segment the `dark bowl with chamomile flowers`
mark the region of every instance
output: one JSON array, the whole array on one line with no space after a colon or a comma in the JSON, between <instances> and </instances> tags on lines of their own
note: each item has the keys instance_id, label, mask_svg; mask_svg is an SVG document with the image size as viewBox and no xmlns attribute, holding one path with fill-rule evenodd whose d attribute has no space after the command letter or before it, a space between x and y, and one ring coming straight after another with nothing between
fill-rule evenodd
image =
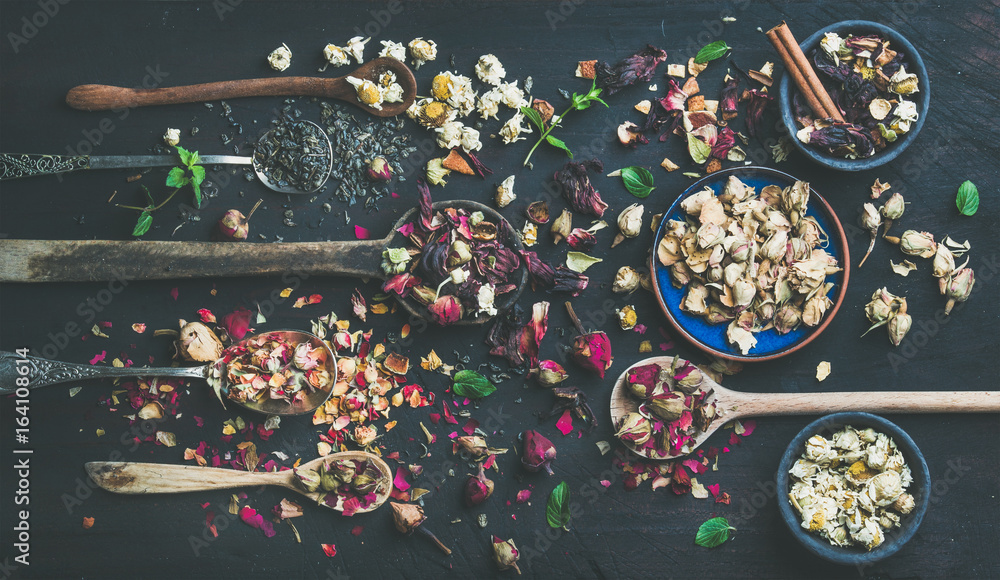
<instances>
[{"instance_id":1,"label":"dark bowl with chamomile flowers","mask_svg":"<svg viewBox=\"0 0 1000 580\"><path fill-rule=\"evenodd\" d=\"M917 75L918 92L907 95L906 99L916 104L917 119L911 123L909 130L869 157L851 159L830 154L810 144L803 143L796 134L803 127L796 119L796 107L792 97L799 91L788 73L783 74L779 84L778 106L782 121L789 132L788 136L795 148L815 163L840 171L863 171L881 166L895 159L915 141L926 119L930 102L929 74L923 61L916 49L907 39L890 27L875 22L860 20L848 20L825 26L800 43L800 47L816 72L816 67L811 54L818 49L825 34L832 32L842 37L876 35L887 41L890 48L901 55L906 72ZM818 70L817 75L828 89L834 82Z\"/></svg>"},{"instance_id":2,"label":"dark bowl with chamomile flowers","mask_svg":"<svg viewBox=\"0 0 1000 580\"><path fill-rule=\"evenodd\" d=\"M927 511L931 492L931 482L928 468L923 455L909 435L898 426L882 417L865 412L841 412L824 416L807 425L791 442L780 460L777 475L777 489L779 512L795 540L811 553L833 563L848 566L863 566L872 564L895 554L914 536ZM847 425L858 431L870 428L876 433L885 434L894 442L911 474L912 482L903 490L913 498L912 510L899 516L899 527L895 527L884 532L884 541L870 550L863 545L842 546L834 545L826 538L802 527L802 517L791 499L792 486L796 479L789 473L797 461L803 456L808 440L816 434L828 439Z\"/></svg>"}]
</instances>

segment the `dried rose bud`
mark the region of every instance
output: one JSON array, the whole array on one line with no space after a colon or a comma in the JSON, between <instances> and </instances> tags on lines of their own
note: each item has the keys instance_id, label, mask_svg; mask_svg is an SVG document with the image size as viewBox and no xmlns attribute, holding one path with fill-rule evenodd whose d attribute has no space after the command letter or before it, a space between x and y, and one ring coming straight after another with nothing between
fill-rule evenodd
<instances>
[{"instance_id":1,"label":"dried rose bud","mask_svg":"<svg viewBox=\"0 0 1000 580\"><path fill-rule=\"evenodd\" d=\"M861 218L861 225L870 232L870 244L865 255L859 264L859 267L863 266L874 246L877 236L878 229L881 225L881 216L879 212L872 203L865 203L863 212Z\"/></svg>"},{"instance_id":2,"label":"dried rose bud","mask_svg":"<svg viewBox=\"0 0 1000 580\"><path fill-rule=\"evenodd\" d=\"M572 230L572 215L570 211L565 208L557 219L553 223L551 227L551 232L556 245L568 236Z\"/></svg>"},{"instance_id":3,"label":"dried rose bud","mask_svg":"<svg viewBox=\"0 0 1000 580\"><path fill-rule=\"evenodd\" d=\"M629 369L626 373L626 386L631 393L638 398L644 400L652 395L658 382L661 369L659 365L655 363L642 365Z\"/></svg>"},{"instance_id":4,"label":"dried rose bud","mask_svg":"<svg viewBox=\"0 0 1000 580\"><path fill-rule=\"evenodd\" d=\"M180 327L179 336L175 344L177 354L182 360L201 362L213 362L222 357L223 345L214 332L201 322L188 322L180 320Z\"/></svg>"},{"instance_id":5,"label":"dried rose bud","mask_svg":"<svg viewBox=\"0 0 1000 580\"><path fill-rule=\"evenodd\" d=\"M524 449L521 460L525 468L532 472L536 472L544 469L550 475L554 474L550 464L556 457L556 449L550 440L549 440L536 431L532 430L528 430L524 432Z\"/></svg>"},{"instance_id":6,"label":"dried rose bud","mask_svg":"<svg viewBox=\"0 0 1000 580\"><path fill-rule=\"evenodd\" d=\"M417 285L412 288L411 293L416 300L422 304L428 305L435 301L436 297L436 293L434 289L428 287L423 285Z\"/></svg>"},{"instance_id":7,"label":"dried rose bud","mask_svg":"<svg viewBox=\"0 0 1000 580\"><path fill-rule=\"evenodd\" d=\"M398 531L405 534L409 534L416 530L430 537L440 549L447 554L451 554L451 550L444 545L435 535L425 528L422 527L423 522L427 519L421 507L416 505L390 502L393 513L394 524Z\"/></svg>"},{"instance_id":8,"label":"dried rose bud","mask_svg":"<svg viewBox=\"0 0 1000 580\"><path fill-rule=\"evenodd\" d=\"M903 215L905 207L905 202L903 196L897 192L892 194L880 210L882 217L885 218L885 233L889 230L893 221L900 218Z\"/></svg>"},{"instance_id":9,"label":"dried rose bud","mask_svg":"<svg viewBox=\"0 0 1000 580\"><path fill-rule=\"evenodd\" d=\"M902 298L899 309L889 320L887 324L887 328L890 340L895 347L899 345L912 326L912 317L906 313L907 306L905 298Z\"/></svg>"},{"instance_id":10,"label":"dried rose bud","mask_svg":"<svg viewBox=\"0 0 1000 580\"><path fill-rule=\"evenodd\" d=\"M336 460L327 465L325 472L341 483L350 483L356 475L356 470L353 462L348 460Z\"/></svg>"},{"instance_id":11,"label":"dried rose bud","mask_svg":"<svg viewBox=\"0 0 1000 580\"><path fill-rule=\"evenodd\" d=\"M802 320L802 312L792 304L786 303L779 307L775 313L773 321L775 329L779 334L786 334L798 327Z\"/></svg>"},{"instance_id":12,"label":"dried rose bud","mask_svg":"<svg viewBox=\"0 0 1000 580\"><path fill-rule=\"evenodd\" d=\"M627 238L631 239L637 237L641 230L644 206L637 203L630 206L621 212L618 217L618 221L619 233L614 240L611 247L615 247L622 241Z\"/></svg>"},{"instance_id":13,"label":"dried rose bud","mask_svg":"<svg viewBox=\"0 0 1000 580\"><path fill-rule=\"evenodd\" d=\"M873 292L872 299L865 307L865 312L869 321L876 324L887 320L894 310L899 302L899 298L889 293L885 287Z\"/></svg>"},{"instance_id":14,"label":"dried rose bud","mask_svg":"<svg viewBox=\"0 0 1000 580\"><path fill-rule=\"evenodd\" d=\"M371 180L379 182L388 182L392 177L392 170L390 165L383 156L377 156L369 162L367 173L368 176Z\"/></svg>"},{"instance_id":15,"label":"dried rose bud","mask_svg":"<svg viewBox=\"0 0 1000 580\"><path fill-rule=\"evenodd\" d=\"M375 426L359 425L355 427L353 434L354 441L359 445L364 447L373 442L378 437L377 429Z\"/></svg>"},{"instance_id":16,"label":"dried rose bud","mask_svg":"<svg viewBox=\"0 0 1000 580\"><path fill-rule=\"evenodd\" d=\"M540 386L551 387L560 383L568 378L568 374L560 364L554 361L548 360L539 361L538 367L531 369L527 375L535 377Z\"/></svg>"},{"instance_id":17,"label":"dried rose bud","mask_svg":"<svg viewBox=\"0 0 1000 580\"><path fill-rule=\"evenodd\" d=\"M763 257L774 262L778 261L784 258L787 248L788 237L786 230L777 230L761 245L760 252Z\"/></svg>"},{"instance_id":18,"label":"dried rose bud","mask_svg":"<svg viewBox=\"0 0 1000 580\"><path fill-rule=\"evenodd\" d=\"M663 395L655 395L648 400L645 404L648 409L659 418L669 423L679 418L685 409L684 401L683 397L672 393L668 393Z\"/></svg>"},{"instance_id":19,"label":"dried rose bud","mask_svg":"<svg viewBox=\"0 0 1000 580\"><path fill-rule=\"evenodd\" d=\"M678 357L675 357L671 367L672 374L676 388L686 394L692 394L702 383L704 379L704 375L700 369L689 361L684 360Z\"/></svg>"},{"instance_id":20,"label":"dried rose bud","mask_svg":"<svg viewBox=\"0 0 1000 580\"><path fill-rule=\"evenodd\" d=\"M641 275L633 268L629 266L623 266L618 271L614 280L612 290L616 293L632 293L640 286L641 280Z\"/></svg>"},{"instance_id":21,"label":"dried rose bud","mask_svg":"<svg viewBox=\"0 0 1000 580\"><path fill-rule=\"evenodd\" d=\"M248 222L250 218L263 201L259 200L251 210L249 216L244 216L240 211L233 209L227 211L217 224L220 232L225 238L236 241L241 241L247 239L249 231L249 226Z\"/></svg>"},{"instance_id":22,"label":"dried rose bud","mask_svg":"<svg viewBox=\"0 0 1000 580\"><path fill-rule=\"evenodd\" d=\"M808 182L800 181L795 181L793 185L783 190L780 197L781 207L789 217L790 222L793 227L797 225L801 215L805 213L810 194L810 187Z\"/></svg>"},{"instance_id":23,"label":"dried rose bud","mask_svg":"<svg viewBox=\"0 0 1000 580\"><path fill-rule=\"evenodd\" d=\"M469 244L461 239L453 241L450 247L446 264L449 269L457 268L469 262L472 258L472 253Z\"/></svg>"},{"instance_id":24,"label":"dried rose bud","mask_svg":"<svg viewBox=\"0 0 1000 580\"><path fill-rule=\"evenodd\" d=\"M460 449L467 453L474 458L485 457L490 453L484 437L478 436L463 436L455 439L456 449Z\"/></svg>"},{"instance_id":25,"label":"dried rose bud","mask_svg":"<svg viewBox=\"0 0 1000 580\"><path fill-rule=\"evenodd\" d=\"M358 493L364 495L375 492L379 485L378 480L365 474L358 474L350 483L351 487Z\"/></svg>"},{"instance_id":26,"label":"dried rose bud","mask_svg":"<svg viewBox=\"0 0 1000 580\"><path fill-rule=\"evenodd\" d=\"M547 223L550 218L548 206L544 200L531 203L526 210L526 214L529 220L534 223L540 225Z\"/></svg>"},{"instance_id":27,"label":"dried rose bud","mask_svg":"<svg viewBox=\"0 0 1000 580\"><path fill-rule=\"evenodd\" d=\"M571 355L575 362L581 366L596 373L603 379L607 369L612 365L613 359L610 340L604 332L599 331L578 336L573 340Z\"/></svg>"},{"instance_id":28,"label":"dried rose bud","mask_svg":"<svg viewBox=\"0 0 1000 580\"><path fill-rule=\"evenodd\" d=\"M945 315L949 314L956 302L965 302L971 294L975 282L974 273L971 268L963 268L954 272L947 278L943 278L939 279L941 292L948 298L945 308Z\"/></svg>"},{"instance_id":29,"label":"dried rose bud","mask_svg":"<svg viewBox=\"0 0 1000 580\"><path fill-rule=\"evenodd\" d=\"M521 572L517 565L520 555L512 539L504 541L496 536L492 536L492 543L494 555L494 560L500 570L503 571L513 568L520 576Z\"/></svg>"},{"instance_id":30,"label":"dried rose bud","mask_svg":"<svg viewBox=\"0 0 1000 580\"><path fill-rule=\"evenodd\" d=\"M474 506L482 503L492 495L494 488L494 482L486 477L484 472L483 465L479 464L479 474L476 476L471 476L467 482L465 488L465 499L468 506Z\"/></svg>"},{"instance_id":31,"label":"dried rose bud","mask_svg":"<svg viewBox=\"0 0 1000 580\"><path fill-rule=\"evenodd\" d=\"M298 480L300 485L308 492L314 492L319 488L321 481L321 476L316 470L304 468L293 468L293 471Z\"/></svg>"},{"instance_id":32,"label":"dried rose bud","mask_svg":"<svg viewBox=\"0 0 1000 580\"><path fill-rule=\"evenodd\" d=\"M885 239L891 243L899 245L904 254L925 258L929 258L935 255L936 251L937 245L934 241L933 235L927 232L919 232L915 230L907 230L898 238L891 236L885 236Z\"/></svg>"},{"instance_id":33,"label":"dried rose bud","mask_svg":"<svg viewBox=\"0 0 1000 580\"><path fill-rule=\"evenodd\" d=\"M440 326L445 326L456 323L463 318L463 308L461 303L458 298L452 295L440 296L434 303L427 306L432 321Z\"/></svg>"},{"instance_id":34,"label":"dried rose bud","mask_svg":"<svg viewBox=\"0 0 1000 580\"><path fill-rule=\"evenodd\" d=\"M732 286L733 300L737 311L741 311L747 308L751 303L755 297L757 291L754 283L745 279L738 279Z\"/></svg>"},{"instance_id":35,"label":"dried rose bud","mask_svg":"<svg viewBox=\"0 0 1000 580\"><path fill-rule=\"evenodd\" d=\"M949 250L945 244L939 244L933 260L932 275L938 278L943 278L952 274L956 267L954 258L954 254Z\"/></svg>"},{"instance_id":36,"label":"dried rose bud","mask_svg":"<svg viewBox=\"0 0 1000 580\"><path fill-rule=\"evenodd\" d=\"M635 446L639 446L645 443L651 435L651 426L650 421L637 412L632 412L623 417L621 424L615 435L620 440L631 443Z\"/></svg>"}]
</instances>

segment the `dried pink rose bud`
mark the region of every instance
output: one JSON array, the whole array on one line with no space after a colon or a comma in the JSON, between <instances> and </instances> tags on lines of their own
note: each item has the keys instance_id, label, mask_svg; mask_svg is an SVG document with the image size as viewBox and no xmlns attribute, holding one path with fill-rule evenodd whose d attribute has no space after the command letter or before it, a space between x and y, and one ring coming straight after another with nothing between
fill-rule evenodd
<instances>
[{"instance_id":1,"label":"dried pink rose bud","mask_svg":"<svg viewBox=\"0 0 1000 580\"><path fill-rule=\"evenodd\" d=\"M560 364L551 360L543 360L538 363L538 367L534 368L529 371L529 376L534 376L540 385L546 387L551 387L560 383L568 378L568 374Z\"/></svg>"},{"instance_id":2,"label":"dried pink rose bud","mask_svg":"<svg viewBox=\"0 0 1000 580\"><path fill-rule=\"evenodd\" d=\"M524 432L524 450L521 460L524 467L530 471L535 472L545 469L550 476L554 474L551 467L551 463L556 457L556 449L550 440L549 440L536 431L532 430L528 430Z\"/></svg>"},{"instance_id":3,"label":"dried pink rose bud","mask_svg":"<svg viewBox=\"0 0 1000 580\"><path fill-rule=\"evenodd\" d=\"M945 314L949 315L956 302L965 302L971 294L975 282L974 271L970 268L963 268L952 273L949 277L939 279L941 292L948 298L945 308Z\"/></svg>"},{"instance_id":4,"label":"dried pink rose bud","mask_svg":"<svg viewBox=\"0 0 1000 580\"><path fill-rule=\"evenodd\" d=\"M889 320L887 324L887 328L890 340L895 347L899 345L912 326L912 317L906 313L907 306L905 298L902 298L898 311Z\"/></svg>"},{"instance_id":5,"label":"dried pink rose bud","mask_svg":"<svg viewBox=\"0 0 1000 580\"><path fill-rule=\"evenodd\" d=\"M458 298L452 295L440 296L434 303L426 306L433 322L441 326L447 326L455 323L462 319L463 315L463 309L461 303Z\"/></svg>"},{"instance_id":6,"label":"dried pink rose bud","mask_svg":"<svg viewBox=\"0 0 1000 580\"><path fill-rule=\"evenodd\" d=\"M572 345L571 354L574 361L581 366L596 373L603 379L606 371L612 365L613 359L610 340L606 333L600 331L589 333L584 332L582 325L574 312L570 303L566 301L565 305L576 327L581 334L575 338Z\"/></svg>"},{"instance_id":7,"label":"dried pink rose bud","mask_svg":"<svg viewBox=\"0 0 1000 580\"><path fill-rule=\"evenodd\" d=\"M233 209L227 211L218 223L219 230L222 235L229 240L240 241L247 239L249 232L249 226L248 222L250 218L263 201L259 200L251 210L249 216L244 216L240 211Z\"/></svg>"},{"instance_id":8,"label":"dried pink rose bud","mask_svg":"<svg viewBox=\"0 0 1000 580\"><path fill-rule=\"evenodd\" d=\"M496 536L492 536L492 543L495 562L500 570L503 571L513 568L520 576L521 572L517 565L520 555L512 539L504 541Z\"/></svg>"},{"instance_id":9,"label":"dried pink rose bud","mask_svg":"<svg viewBox=\"0 0 1000 580\"><path fill-rule=\"evenodd\" d=\"M451 550L447 547L431 532L421 525L426 519L423 510L420 506L409 504L402 504L394 502L390 502L390 506L393 511L394 524L398 531L405 534L409 534L416 530L430 537L441 550L447 554L451 555Z\"/></svg>"},{"instance_id":10,"label":"dried pink rose bud","mask_svg":"<svg viewBox=\"0 0 1000 580\"><path fill-rule=\"evenodd\" d=\"M668 423L674 421L679 418L685 409L684 402L684 397L674 393L666 393L662 395L655 395L648 400L645 404L647 409L661 419Z\"/></svg>"},{"instance_id":11,"label":"dried pink rose bud","mask_svg":"<svg viewBox=\"0 0 1000 580\"><path fill-rule=\"evenodd\" d=\"M632 412L623 417L620 427L615 436L621 440L632 444L636 446L640 446L646 442L651 436L651 426L650 421L637 412Z\"/></svg>"},{"instance_id":12,"label":"dried pink rose bud","mask_svg":"<svg viewBox=\"0 0 1000 580\"><path fill-rule=\"evenodd\" d=\"M384 157L378 156L371 160L369 164L367 173L369 178L374 181L388 182L392 177L392 172L391 167Z\"/></svg>"},{"instance_id":13,"label":"dried pink rose bud","mask_svg":"<svg viewBox=\"0 0 1000 580\"><path fill-rule=\"evenodd\" d=\"M937 245L934 240L933 235L927 232L919 232L915 230L907 230L898 238L891 236L884 236L884 238L891 243L899 245L904 254L926 258L930 258L934 256L937 249Z\"/></svg>"},{"instance_id":14,"label":"dried pink rose bud","mask_svg":"<svg viewBox=\"0 0 1000 580\"><path fill-rule=\"evenodd\" d=\"M650 397L653 393L657 384L660 372L660 366L654 362L629 369L626 373L626 384L629 391L638 398L644 400Z\"/></svg>"},{"instance_id":15,"label":"dried pink rose bud","mask_svg":"<svg viewBox=\"0 0 1000 580\"><path fill-rule=\"evenodd\" d=\"M484 472L483 465L479 464L479 475L470 477L465 486L465 499L468 506L474 506L482 503L492 495L494 488L494 482L486 477Z\"/></svg>"}]
</instances>

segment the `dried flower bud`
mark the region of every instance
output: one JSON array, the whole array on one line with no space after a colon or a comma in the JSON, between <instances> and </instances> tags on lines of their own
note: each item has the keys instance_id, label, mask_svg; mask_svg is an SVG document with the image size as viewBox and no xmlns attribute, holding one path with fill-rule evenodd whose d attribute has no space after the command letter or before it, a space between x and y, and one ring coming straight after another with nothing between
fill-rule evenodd
<instances>
[{"instance_id":1,"label":"dried flower bud","mask_svg":"<svg viewBox=\"0 0 1000 580\"><path fill-rule=\"evenodd\" d=\"M705 223L697 231L696 237L699 248L708 249L722 243L726 237L726 233L724 229L718 225L713 223Z\"/></svg>"},{"instance_id":2,"label":"dried flower bud","mask_svg":"<svg viewBox=\"0 0 1000 580\"><path fill-rule=\"evenodd\" d=\"M412 288L411 293L416 300L422 304L427 305L431 304L435 299L436 293L433 289L423 285L417 285Z\"/></svg>"},{"instance_id":3,"label":"dried flower bud","mask_svg":"<svg viewBox=\"0 0 1000 580\"><path fill-rule=\"evenodd\" d=\"M866 229L870 231L876 232L881 225L881 216L879 212L872 203L865 203L862 215L861 216L861 225Z\"/></svg>"},{"instance_id":4,"label":"dried flower bud","mask_svg":"<svg viewBox=\"0 0 1000 580\"><path fill-rule=\"evenodd\" d=\"M888 220L895 220L899 218L903 215L905 207L905 202L903 197L900 193L896 192L889 198L880 210L882 216Z\"/></svg>"},{"instance_id":5,"label":"dried flower bud","mask_svg":"<svg viewBox=\"0 0 1000 580\"><path fill-rule=\"evenodd\" d=\"M906 493L902 493L890 507L892 509L904 515L909 514L915 506L915 498L910 494Z\"/></svg>"},{"instance_id":6,"label":"dried flower bud","mask_svg":"<svg viewBox=\"0 0 1000 580\"><path fill-rule=\"evenodd\" d=\"M457 322L463 318L463 308L459 299L452 295L440 296L434 303L428 305L427 308L432 321L440 326L446 326Z\"/></svg>"},{"instance_id":7,"label":"dried flower bud","mask_svg":"<svg viewBox=\"0 0 1000 580\"><path fill-rule=\"evenodd\" d=\"M926 258L934 256L937 247L932 234L925 232L918 232L914 230L907 230L897 239L890 237L886 237L887 241L899 244L901 251L906 254Z\"/></svg>"},{"instance_id":8,"label":"dried flower bud","mask_svg":"<svg viewBox=\"0 0 1000 580\"><path fill-rule=\"evenodd\" d=\"M890 293L883 287L873 293L872 299L865 307L865 313L871 323L876 324L887 320L895 309L900 300L895 296Z\"/></svg>"},{"instance_id":9,"label":"dried flower bud","mask_svg":"<svg viewBox=\"0 0 1000 580\"><path fill-rule=\"evenodd\" d=\"M465 486L465 499L468 506L474 506L482 503L492 495L495 485L492 480L486 478L482 464L479 464L479 475L470 477Z\"/></svg>"},{"instance_id":10,"label":"dried flower bud","mask_svg":"<svg viewBox=\"0 0 1000 580\"><path fill-rule=\"evenodd\" d=\"M588 174L588 169L599 172L603 172L603 163L595 159L590 161L575 162L571 161L566 163L562 169L554 174L554 179L560 191L573 210L579 212L601 217L608 206L601 198L599 193L594 187Z\"/></svg>"},{"instance_id":11,"label":"dried flower bud","mask_svg":"<svg viewBox=\"0 0 1000 580\"><path fill-rule=\"evenodd\" d=\"M888 321L887 328L890 340L894 346L899 346L905 336L909 331L912 325L912 317L906 313L906 299L902 297L899 309Z\"/></svg>"},{"instance_id":12,"label":"dried flower bud","mask_svg":"<svg viewBox=\"0 0 1000 580\"><path fill-rule=\"evenodd\" d=\"M629 266L623 266L618 271L614 280L612 289L616 293L633 293L639 286L641 281L641 277L638 271Z\"/></svg>"},{"instance_id":13,"label":"dried flower bud","mask_svg":"<svg viewBox=\"0 0 1000 580\"><path fill-rule=\"evenodd\" d=\"M503 571L512 568L519 574L522 574L517 565L520 555L512 539L504 541L496 536L492 536L492 543L494 555L494 560L500 570Z\"/></svg>"},{"instance_id":14,"label":"dried flower bud","mask_svg":"<svg viewBox=\"0 0 1000 580\"><path fill-rule=\"evenodd\" d=\"M604 332L594 332L578 336L573 340L571 355L575 362L581 366L596 373L603 379L607 369L611 366L613 360L610 340Z\"/></svg>"},{"instance_id":15,"label":"dried flower bud","mask_svg":"<svg viewBox=\"0 0 1000 580\"><path fill-rule=\"evenodd\" d=\"M359 494L365 495L369 493L373 493L378 489L379 483L377 479L364 474L359 474L350 482L350 486Z\"/></svg>"},{"instance_id":16,"label":"dried flower bud","mask_svg":"<svg viewBox=\"0 0 1000 580\"><path fill-rule=\"evenodd\" d=\"M781 194L781 208L788 214L792 226L797 225L801 215L805 213L810 194L810 187L808 182L800 181L795 181L793 185L784 189Z\"/></svg>"},{"instance_id":17,"label":"dried flower bud","mask_svg":"<svg viewBox=\"0 0 1000 580\"><path fill-rule=\"evenodd\" d=\"M300 485L308 492L315 492L319 488L321 480L321 476L316 470L305 468L294 468L293 471L298 480Z\"/></svg>"},{"instance_id":18,"label":"dried flower bud","mask_svg":"<svg viewBox=\"0 0 1000 580\"><path fill-rule=\"evenodd\" d=\"M557 452L552 442L536 431L532 430L528 430L524 432L524 449L521 460L524 467L530 471L535 472L539 471L543 469L550 475L554 474L551 467L551 462L556 458Z\"/></svg>"},{"instance_id":19,"label":"dried flower bud","mask_svg":"<svg viewBox=\"0 0 1000 580\"><path fill-rule=\"evenodd\" d=\"M802 314L800 310L792 304L787 303L780 306L775 313L773 322L776 330L779 334L786 334L797 328L802 321Z\"/></svg>"},{"instance_id":20,"label":"dried flower bud","mask_svg":"<svg viewBox=\"0 0 1000 580\"><path fill-rule=\"evenodd\" d=\"M409 504L402 504L394 502L389 502L393 512L393 518L396 529L402 533L406 534L410 533L419 526L426 520L423 510L420 506Z\"/></svg>"},{"instance_id":21,"label":"dried flower bud","mask_svg":"<svg viewBox=\"0 0 1000 580\"><path fill-rule=\"evenodd\" d=\"M181 319L179 336L175 344L177 354L182 360L202 362L212 362L218 360L222 355L223 345L214 332L201 322L187 322Z\"/></svg>"},{"instance_id":22,"label":"dried flower bud","mask_svg":"<svg viewBox=\"0 0 1000 580\"><path fill-rule=\"evenodd\" d=\"M180 131L175 128L168 128L163 135L163 139L167 146L174 146L178 145L180 137Z\"/></svg>"},{"instance_id":23,"label":"dried flower bud","mask_svg":"<svg viewBox=\"0 0 1000 580\"><path fill-rule=\"evenodd\" d=\"M692 394L704 382L704 375L700 369L690 362L675 356L671 368L671 373L677 389L686 394Z\"/></svg>"},{"instance_id":24,"label":"dried flower bud","mask_svg":"<svg viewBox=\"0 0 1000 580\"><path fill-rule=\"evenodd\" d=\"M676 394L671 393L667 393L662 395L655 395L648 400L645 405L648 410L661 419L669 423L679 418L685 409L684 398Z\"/></svg>"},{"instance_id":25,"label":"dried flower bud","mask_svg":"<svg viewBox=\"0 0 1000 580\"><path fill-rule=\"evenodd\" d=\"M568 237L572 230L572 215L570 211L565 208L557 219L553 223L551 227L551 232L554 239L554 242L557 246L559 242Z\"/></svg>"},{"instance_id":26,"label":"dried flower bud","mask_svg":"<svg viewBox=\"0 0 1000 580\"><path fill-rule=\"evenodd\" d=\"M760 250L763 257L773 261L771 262L782 260L786 254L788 239L786 230L777 230L765 241Z\"/></svg>"},{"instance_id":27,"label":"dried flower bud","mask_svg":"<svg viewBox=\"0 0 1000 580\"><path fill-rule=\"evenodd\" d=\"M250 218L262 202L260 199L253 207L250 212L249 216L245 216L239 211L234 209L228 210L218 222L218 227L221 234L226 238L231 240L240 241L247 239L249 232L249 227L248 222Z\"/></svg>"},{"instance_id":28,"label":"dried flower bud","mask_svg":"<svg viewBox=\"0 0 1000 580\"><path fill-rule=\"evenodd\" d=\"M945 308L945 315L949 314L956 302L965 302L971 294L975 282L974 271L970 268L963 268L954 272L947 278L941 278L939 282L941 291L948 299Z\"/></svg>"},{"instance_id":29,"label":"dried flower bud","mask_svg":"<svg viewBox=\"0 0 1000 580\"><path fill-rule=\"evenodd\" d=\"M628 207L619 214L618 219L619 234L612 243L613 248L626 238L636 238L641 231L644 206L637 203Z\"/></svg>"},{"instance_id":30,"label":"dried flower bud","mask_svg":"<svg viewBox=\"0 0 1000 580\"><path fill-rule=\"evenodd\" d=\"M446 264L448 268L456 268L469 262L472 258L472 253L469 244L462 240L458 239L451 244Z\"/></svg>"},{"instance_id":31,"label":"dried flower bud","mask_svg":"<svg viewBox=\"0 0 1000 580\"><path fill-rule=\"evenodd\" d=\"M650 421L637 412L633 412L624 416L620 426L615 435L620 440L630 443L635 446L640 446L646 442L651 436L651 425Z\"/></svg>"},{"instance_id":32,"label":"dried flower bud","mask_svg":"<svg viewBox=\"0 0 1000 580\"><path fill-rule=\"evenodd\" d=\"M944 244L939 244L933 260L932 273L934 277L943 278L952 274L956 267L954 255L949 248Z\"/></svg>"},{"instance_id":33,"label":"dried flower bud","mask_svg":"<svg viewBox=\"0 0 1000 580\"><path fill-rule=\"evenodd\" d=\"M392 179L392 172L391 167L384 157L380 156L377 156L369 162L367 173L369 178L374 181L381 182L386 182Z\"/></svg>"},{"instance_id":34,"label":"dried flower bud","mask_svg":"<svg viewBox=\"0 0 1000 580\"><path fill-rule=\"evenodd\" d=\"M733 299L735 308L739 311L746 309L752 302L756 295L757 290L755 284L749 280L745 279L739 279L732 285Z\"/></svg>"},{"instance_id":35,"label":"dried flower bud","mask_svg":"<svg viewBox=\"0 0 1000 580\"><path fill-rule=\"evenodd\" d=\"M363 425L359 425L355 427L353 434L354 441L359 445L363 447L368 445L374 441L378 435L376 426Z\"/></svg>"},{"instance_id":36,"label":"dried flower bud","mask_svg":"<svg viewBox=\"0 0 1000 580\"><path fill-rule=\"evenodd\" d=\"M511 175L503 180L497 188L495 196L495 202L498 207L503 208L510 204L516 197L513 191L515 176Z\"/></svg>"},{"instance_id":37,"label":"dried flower bud","mask_svg":"<svg viewBox=\"0 0 1000 580\"><path fill-rule=\"evenodd\" d=\"M653 394L660 379L661 368L656 362L644 365L637 366L627 370L625 382L628 389L633 395L642 400L649 398Z\"/></svg>"},{"instance_id":38,"label":"dried flower bud","mask_svg":"<svg viewBox=\"0 0 1000 580\"><path fill-rule=\"evenodd\" d=\"M538 367L531 369L528 374L535 377L539 385L546 387L552 387L560 383L568 378L568 374L560 364L554 361L548 360L539 361Z\"/></svg>"},{"instance_id":39,"label":"dried flower bud","mask_svg":"<svg viewBox=\"0 0 1000 580\"><path fill-rule=\"evenodd\" d=\"M336 460L326 466L326 473L327 473L340 483L350 483L356 475L356 471L354 463L348 460Z\"/></svg>"}]
</instances>

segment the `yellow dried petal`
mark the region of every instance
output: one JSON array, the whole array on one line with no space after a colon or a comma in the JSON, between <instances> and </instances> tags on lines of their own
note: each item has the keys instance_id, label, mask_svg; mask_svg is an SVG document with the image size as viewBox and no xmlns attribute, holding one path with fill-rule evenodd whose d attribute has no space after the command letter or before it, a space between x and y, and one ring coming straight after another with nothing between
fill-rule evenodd
<instances>
[{"instance_id":1,"label":"yellow dried petal","mask_svg":"<svg viewBox=\"0 0 1000 580\"><path fill-rule=\"evenodd\" d=\"M289 297L293 291L293 289L289 287L284 289L280 292L280 297L285 298Z\"/></svg>"},{"instance_id":2,"label":"yellow dried petal","mask_svg":"<svg viewBox=\"0 0 1000 580\"><path fill-rule=\"evenodd\" d=\"M386 314L390 311L387 305L383 303L374 304L370 307L370 311L374 314Z\"/></svg>"},{"instance_id":3,"label":"yellow dried petal","mask_svg":"<svg viewBox=\"0 0 1000 580\"><path fill-rule=\"evenodd\" d=\"M650 340L645 340L640 343L639 348L639 353L648 353L652 352L652 346Z\"/></svg>"}]
</instances>

